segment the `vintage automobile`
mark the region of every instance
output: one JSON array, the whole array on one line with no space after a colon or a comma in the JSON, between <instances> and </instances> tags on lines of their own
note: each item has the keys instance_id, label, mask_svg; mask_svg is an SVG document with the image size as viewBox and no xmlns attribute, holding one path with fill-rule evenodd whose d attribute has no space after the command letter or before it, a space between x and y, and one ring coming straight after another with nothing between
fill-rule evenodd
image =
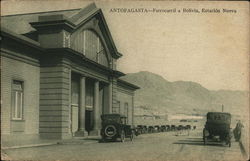
<instances>
[{"instance_id":1,"label":"vintage automobile","mask_svg":"<svg viewBox=\"0 0 250 161\"><path fill-rule=\"evenodd\" d=\"M149 126L148 129L148 133L153 133L155 130L153 126Z\"/></svg>"},{"instance_id":2,"label":"vintage automobile","mask_svg":"<svg viewBox=\"0 0 250 161\"><path fill-rule=\"evenodd\" d=\"M177 130L184 130L184 126L182 125L178 125L177 128Z\"/></svg>"},{"instance_id":3,"label":"vintage automobile","mask_svg":"<svg viewBox=\"0 0 250 161\"><path fill-rule=\"evenodd\" d=\"M137 128L136 128L139 135L142 134L143 134L143 125L137 125Z\"/></svg>"},{"instance_id":4,"label":"vintage automobile","mask_svg":"<svg viewBox=\"0 0 250 161\"><path fill-rule=\"evenodd\" d=\"M191 125L186 125L185 128L187 130L191 130Z\"/></svg>"},{"instance_id":5,"label":"vintage automobile","mask_svg":"<svg viewBox=\"0 0 250 161\"><path fill-rule=\"evenodd\" d=\"M170 125L166 125L166 131L170 131Z\"/></svg>"},{"instance_id":6,"label":"vintage automobile","mask_svg":"<svg viewBox=\"0 0 250 161\"><path fill-rule=\"evenodd\" d=\"M160 132L160 126L159 125L155 125L154 128L155 131L153 132Z\"/></svg>"},{"instance_id":7,"label":"vintage automobile","mask_svg":"<svg viewBox=\"0 0 250 161\"><path fill-rule=\"evenodd\" d=\"M181 122L187 122L188 120L183 119L181 120L179 121Z\"/></svg>"},{"instance_id":8,"label":"vintage automobile","mask_svg":"<svg viewBox=\"0 0 250 161\"><path fill-rule=\"evenodd\" d=\"M175 125L171 125L170 129L171 131L175 131L177 129Z\"/></svg>"},{"instance_id":9,"label":"vintage automobile","mask_svg":"<svg viewBox=\"0 0 250 161\"><path fill-rule=\"evenodd\" d=\"M162 131L160 132L165 132L166 130L166 125L161 125L160 130Z\"/></svg>"},{"instance_id":10,"label":"vintage automobile","mask_svg":"<svg viewBox=\"0 0 250 161\"><path fill-rule=\"evenodd\" d=\"M208 112L206 116L207 116L207 120L205 126L203 130L203 139L204 145L206 145L208 141L208 139L211 139L217 136L221 142L225 142L230 148L231 144L231 132L230 128L231 120L231 115L230 113L216 112Z\"/></svg>"},{"instance_id":11,"label":"vintage automobile","mask_svg":"<svg viewBox=\"0 0 250 161\"><path fill-rule=\"evenodd\" d=\"M125 116L118 114L103 114L105 115L101 115L102 124L101 133L102 141L104 142L108 140L116 141L119 138L121 142L125 142L125 138L130 138L131 142L133 140L134 136L134 130L131 125L127 125L127 121Z\"/></svg>"},{"instance_id":12,"label":"vintage automobile","mask_svg":"<svg viewBox=\"0 0 250 161\"><path fill-rule=\"evenodd\" d=\"M145 124L143 127L143 133L147 133L148 129L148 128Z\"/></svg>"},{"instance_id":13,"label":"vintage automobile","mask_svg":"<svg viewBox=\"0 0 250 161\"><path fill-rule=\"evenodd\" d=\"M137 127L136 128L135 126L134 131L135 136L137 136L141 134L141 130Z\"/></svg>"}]
</instances>

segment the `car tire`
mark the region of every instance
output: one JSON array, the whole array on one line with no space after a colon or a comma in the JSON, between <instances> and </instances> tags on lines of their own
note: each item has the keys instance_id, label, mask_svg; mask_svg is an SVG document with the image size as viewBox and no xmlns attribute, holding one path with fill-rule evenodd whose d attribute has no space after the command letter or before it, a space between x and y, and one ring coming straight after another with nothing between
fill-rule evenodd
<instances>
[{"instance_id":1,"label":"car tire","mask_svg":"<svg viewBox=\"0 0 250 161\"><path fill-rule=\"evenodd\" d=\"M122 130L120 135L121 141L121 142L125 142L125 134L124 130Z\"/></svg>"}]
</instances>

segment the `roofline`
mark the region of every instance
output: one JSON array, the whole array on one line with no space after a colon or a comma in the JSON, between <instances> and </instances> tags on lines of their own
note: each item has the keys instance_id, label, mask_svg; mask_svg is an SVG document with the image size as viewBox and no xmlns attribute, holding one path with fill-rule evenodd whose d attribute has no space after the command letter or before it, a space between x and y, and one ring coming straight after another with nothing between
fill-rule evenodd
<instances>
[{"instance_id":1,"label":"roofline","mask_svg":"<svg viewBox=\"0 0 250 161\"><path fill-rule=\"evenodd\" d=\"M119 53L117 49L111 34L108 26L105 18L103 13L101 9L100 8L99 12L101 15L102 21L106 30L111 42L112 46L113 46L117 56L117 58L119 58L123 55L120 53Z\"/></svg>"},{"instance_id":2,"label":"roofline","mask_svg":"<svg viewBox=\"0 0 250 161\"><path fill-rule=\"evenodd\" d=\"M1 27L1 36L5 37L3 36L5 36L9 38L13 39L24 44L37 49L41 51L45 51L44 50L40 45L41 44L37 42L22 35L17 34L3 27Z\"/></svg>"},{"instance_id":3,"label":"roofline","mask_svg":"<svg viewBox=\"0 0 250 161\"><path fill-rule=\"evenodd\" d=\"M2 37L6 37L17 41L21 43L36 49L39 51L43 52L47 51L52 52L58 51L62 51L62 50L70 52L74 54L75 55L82 55L82 54L70 48L54 48L46 49L40 46L41 45L37 42L22 35L17 34L3 27L1 27L0 34ZM85 57L84 56L84 60L102 69L110 72L113 76L117 77L124 76L125 74L119 71L111 69L95 62Z\"/></svg>"},{"instance_id":4,"label":"roofline","mask_svg":"<svg viewBox=\"0 0 250 161\"><path fill-rule=\"evenodd\" d=\"M125 76L126 75L122 72L115 70L114 70L110 68L100 64L88 58L81 53L70 48L48 48L50 49L45 49L45 51L47 51L51 53L62 52L60 53L65 52L69 52L73 55L79 56L85 61L97 67L98 68L103 70L109 72L112 76L117 77ZM68 56L70 56L69 54Z\"/></svg>"},{"instance_id":5,"label":"roofline","mask_svg":"<svg viewBox=\"0 0 250 161\"><path fill-rule=\"evenodd\" d=\"M209 112L205 115L212 114L224 114L231 115L231 113L227 112Z\"/></svg>"},{"instance_id":6,"label":"roofline","mask_svg":"<svg viewBox=\"0 0 250 161\"><path fill-rule=\"evenodd\" d=\"M139 89L141 88L137 86L124 80L118 79L117 81L122 84L130 87L135 90Z\"/></svg>"},{"instance_id":7,"label":"roofline","mask_svg":"<svg viewBox=\"0 0 250 161\"><path fill-rule=\"evenodd\" d=\"M75 9L70 9L62 10L50 11L38 12L24 13L10 15L6 15L0 16L0 17L4 17L17 16L27 15L34 14L50 13L57 12L68 11L81 10L81 8L77 8Z\"/></svg>"},{"instance_id":8,"label":"roofline","mask_svg":"<svg viewBox=\"0 0 250 161\"><path fill-rule=\"evenodd\" d=\"M68 27L72 30L76 29L84 23L90 19L94 16L98 14L99 14L102 20L104 28L105 28L109 41L110 39L111 46L113 49L112 55L116 58L116 59L121 57L122 55L117 49L111 34L105 18L103 13L101 9L100 8L96 8L93 13L92 13L86 17L83 21L78 24L76 24L70 20L71 17L67 19L63 19L62 21L64 21L66 25L66 27ZM9 17L13 16L30 15L34 14L49 13L54 13L58 12L67 11L81 10L82 8L79 8L75 9L61 10L53 11L39 12L29 13L17 14L13 15L9 15L1 16L2 17ZM44 22L30 22L31 26L35 28L38 27L42 26L48 23ZM89 6L87 6L83 8L86 8ZM52 23L52 21L49 22ZM16 37L18 37L17 35Z\"/></svg>"}]
</instances>

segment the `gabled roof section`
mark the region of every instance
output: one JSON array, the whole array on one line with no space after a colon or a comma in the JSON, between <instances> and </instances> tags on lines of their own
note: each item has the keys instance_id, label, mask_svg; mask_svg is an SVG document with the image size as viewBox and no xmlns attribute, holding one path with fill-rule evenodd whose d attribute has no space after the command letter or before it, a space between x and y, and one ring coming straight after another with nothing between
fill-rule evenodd
<instances>
[{"instance_id":1,"label":"gabled roof section","mask_svg":"<svg viewBox=\"0 0 250 161\"><path fill-rule=\"evenodd\" d=\"M97 8L95 4L96 3L92 3L86 7L82 9L77 13L68 18L68 20L72 22L72 23L76 25L76 29L80 27L83 24L95 16L98 16L102 23L100 24L103 25L104 31L106 34L110 43L112 48L113 48L114 53L113 53L116 58L118 58L122 56L122 54L118 52L112 37L106 21L102 12L101 9Z\"/></svg>"},{"instance_id":2,"label":"gabled roof section","mask_svg":"<svg viewBox=\"0 0 250 161\"><path fill-rule=\"evenodd\" d=\"M1 27L7 28L8 29L12 32L20 35L24 35L28 38L32 39L34 36L33 40L37 40L36 37L35 28L38 27L49 24L50 23L55 23L53 25L57 25L60 21L60 24L65 25L67 28L70 24L70 28L74 30L76 30L89 20L94 17L97 16L100 22L100 24L102 28L103 33L105 34L105 38L111 51L112 56L117 59L118 58L122 56L122 54L118 52L112 37L106 21L102 12L101 9L96 7L95 3L92 3L87 6L81 9L76 9L56 11L41 12L35 13L20 14L14 15L1 16ZM50 15L52 18L53 16L58 18L61 14L61 18L60 20L56 19L50 19ZM55 22L57 21L58 21L56 24Z\"/></svg>"},{"instance_id":3,"label":"gabled roof section","mask_svg":"<svg viewBox=\"0 0 250 161\"><path fill-rule=\"evenodd\" d=\"M98 9L94 3L91 3L91 4L83 8L77 12L73 15L68 18L70 21L77 25L78 24L85 20L86 19L91 15L95 13Z\"/></svg>"}]
</instances>

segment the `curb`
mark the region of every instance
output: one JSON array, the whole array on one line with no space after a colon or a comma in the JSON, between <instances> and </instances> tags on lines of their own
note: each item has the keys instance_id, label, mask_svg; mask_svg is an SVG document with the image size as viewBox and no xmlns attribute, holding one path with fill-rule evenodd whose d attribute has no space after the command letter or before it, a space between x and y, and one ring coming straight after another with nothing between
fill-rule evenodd
<instances>
[{"instance_id":1,"label":"curb","mask_svg":"<svg viewBox=\"0 0 250 161\"><path fill-rule=\"evenodd\" d=\"M22 148L37 147L44 146L55 145L59 143L55 142L53 143L47 143L35 144L23 145L17 146L5 147L1 147L1 150L15 149Z\"/></svg>"},{"instance_id":2,"label":"curb","mask_svg":"<svg viewBox=\"0 0 250 161\"><path fill-rule=\"evenodd\" d=\"M90 136L89 137L81 138L80 137L75 139L73 142L72 140L66 141L65 140L52 142L45 143L29 144L25 145L21 145L1 147L1 150L15 149L22 148L39 147L43 146L58 145L65 145L76 144L74 145L89 144L93 142L89 140L86 139L98 139L97 137L93 136L94 137Z\"/></svg>"},{"instance_id":3,"label":"curb","mask_svg":"<svg viewBox=\"0 0 250 161\"><path fill-rule=\"evenodd\" d=\"M59 142L56 144L61 145L83 145L97 143L95 142Z\"/></svg>"},{"instance_id":4,"label":"curb","mask_svg":"<svg viewBox=\"0 0 250 161\"><path fill-rule=\"evenodd\" d=\"M81 139L83 140L77 139L75 140L66 140L58 141L57 144L60 145L77 145L90 144L95 143L100 141L100 139L93 140Z\"/></svg>"}]
</instances>

